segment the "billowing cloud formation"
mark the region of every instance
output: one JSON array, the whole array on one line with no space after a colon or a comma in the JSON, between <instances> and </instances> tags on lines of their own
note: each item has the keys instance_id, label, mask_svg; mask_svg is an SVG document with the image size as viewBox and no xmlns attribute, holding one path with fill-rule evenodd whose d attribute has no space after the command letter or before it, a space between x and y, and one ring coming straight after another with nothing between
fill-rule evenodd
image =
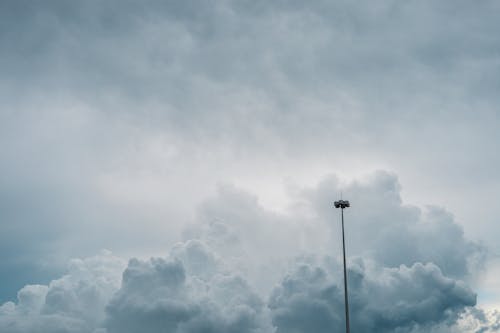
<instances>
[{"instance_id":1,"label":"billowing cloud formation","mask_svg":"<svg viewBox=\"0 0 500 333\"><path fill-rule=\"evenodd\" d=\"M498 2L490 0L472 3L465 1L332 1L207 1L147 1L140 5L131 0L79 1L69 5L66 1L54 0L49 4L25 0L0 2L0 88L0 152L0 220L0 250L8 259L1 266L0 300L8 297L34 275L41 282L52 276L59 256L82 257L101 248L142 255L152 248L158 252L167 237L171 246L185 217L219 179L264 186L259 191L264 194L284 177L302 173L319 174L333 168L352 176L380 166L396 170L406 182L412 182L411 193L436 203L459 206L455 213L483 215L473 222L462 219L465 224L473 225L474 238L490 238L496 245L496 232L483 232L475 226L494 220L485 230L496 230L499 157L496 153L498 138ZM482 210L470 208L470 197L481 193ZM425 250L416 238L407 244ZM385 258L396 265L400 258ZM463 264L452 269L463 272Z\"/></svg>"},{"instance_id":2,"label":"billowing cloud formation","mask_svg":"<svg viewBox=\"0 0 500 333\"><path fill-rule=\"evenodd\" d=\"M392 268L404 264L409 266L418 261L436 263L445 274L457 277L463 277L480 266L484 259L485 249L479 244L466 239L462 227L455 222L452 214L441 207L429 206L423 209L402 202L401 187L395 174L380 171L372 174L365 179L344 185L334 176L325 178L315 188L304 190L299 194L302 206L308 209L310 214L338 234L337 213L331 206L331 198L336 198L341 191L353 202L353 208L346 211L347 223L351 253L369 255L377 261Z\"/></svg>"},{"instance_id":3,"label":"billowing cloud formation","mask_svg":"<svg viewBox=\"0 0 500 333\"><path fill-rule=\"evenodd\" d=\"M463 320L462 319L461 325L464 329L467 333L468 331L477 333L500 332L500 311L496 310L485 311L481 309L473 308L468 310L467 314Z\"/></svg>"},{"instance_id":4,"label":"billowing cloud formation","mask_svg":"<svg viewBox=\"0 0 500 333\"><path fill-rule=\"evenodd\" d=\"M69 274L47 286L34 285L25 287L19 292L17 304L7 303L0 308L0 329L8 333L49 332L157 332L163 330L182 333L200 332L248 332L252 333L330 331L341 330L343 323L343 297L340 264L330 258L320 260L310 257L299 259L294 263L292 269L273 290L268 302L253 291L248 282L236 273L227 269L201 241L190 241L176 246L167 258L154 258L147 261L132 259L123 273L123 280L120 288L117 281L123 262L107 254L81 261L79 270L70 269ZM375 332L424 332L441 327L453 327L457 333L457 321L467 307L475 305L475 294L462 282L445 277L434 264L415 264L411 267L386 268L358 259L350 263L351 308L353 328ZM470 316L476 322L468 321L467 325L488 325L485 314Z\"/></svg>"},{"instance_id":5,"label":"billowing cloud formation","mask_svg":"<svg viewBox=\"0 0 500 333\"><path fill-rule=\"evenodd\" d=\"M212 255L206 251L201 243L187 242L184 249L186 256L183 262L179 259L155 259L145 262L132 259L124 273L122 286L109 304L107 310L109 317L106 324L110 333L127 332L156 332L163 331L184 333L207 332L228 332L259 333L272 332L272 327L266 319L267 310L264 303L243 278L229 273L220 274L210 259Z\"/></svg>"},{"instance_id":6,"label":"billowing cloud formation","mask_svg":"<svg viewBox=\"0 0 500 333\"><path fill-rule=\"evenodd\" d=\"M453 208L471 238L488 238L491 246L497 246L500 186L498 143L499 111L499 5L498 1L371 0L253 1L244 0L184 1L49 1L0 1L0 251L3 259L0 268L0 304L27 283L41 283L47 286L29 286L20 291L17 302L2 305L2 325L12 331L59 324L61 330L115 329L117 318L130 308L118 308L115 299L129 300L128 294L142 295L130 276L120 284L122 269L113 270L113 284L103 284L97 277L109 274L96 271L93 278L69 269L67 277L48 283L69 257L84 257L106 247L123 257L157 255L177 242L186 221L192 221L193 208L200 203L220 180L249 186L258 196L227 186L200 207L198 221L184 233L186 245L195 240L211 249L194 256L181 245L160 260L131 262L128 273L137 271L137 280L162 279L159 266L185 270L178 288L192 290L194 281L201 278L206 286L217 285L217 276L241 277L259 297L265 310L268 297L283 278L290 259L310 252L321 258L339 253L338 217L330 204L341 188L354 207L347 211L348 254L383 270L437 266L444 278L473 285L473 274L484 261L484 248L468 240L452 215L440 207L422 207L427 201ZM422 206L417 207L402 202L398 183L393 175L381 173L369 180L343 185L333 176L314 187L293 189L292 204L279 212L259 203L258 198L274 199L282 177L304 177L309 185L330 169L351 177L376 168L395 169L409 187L406 198ZM227 329L238 316L221 304L215 314ZM178 296L175 301L188 305L199 302L198 295ZM217 305L221 298L209 293L204 297ZM481 210L471 203L471 197L481 198ZM190 328L194 321L173 321ZM97 299L95 306L89 307L86 298ZM458 303L457 314L466 301L458 299ZM145 295L140 306L152 301Z\"/></svg>"},{"instance_id":7,"label":"billowing cloud formation","mask_svg":"<svg viewBox=\"0 0 500 333\"><path fill-rule=\"evenodd\" d=\"M352 261L348 274L349 278L353 331L366 332L414 332L418 329L425 333L432 326L444 323L454 324L465 307L475 305L475 294L462 282L445 277L436 265L417 263L410 267L402 265L398 268L383 268L361 260ZM269 305L273 313L273 321L278 328L278 332L322 332L341 331L345 324L343 313L343 289L339 266L327 261L321 267L310 263L302 263L289 275L285 278L280 286L273 292Z\"/></svg>"},{"instance_id":8,"label":"billowing cloud formation","mask_svg":"<svg viewBox=\"0 0 500 333\"><path fill-rule=\"evenodd\" d=\"M46 332L156 332L163 330L179 333L215 332L290 333L341 331L343 324L343 296L341 266L331 252L338 232L329 199L342 187L354 204L348 212L349 243L349 277L353 329L374 332L495 332L499 316L475 308L476 296L469 286L471 262L480 267L485 249L467 240L451 215L441 209L431 208L424 215L419 208L402 204L399 193L400 189L396 176L380 171L364 180L342 185L335 177L328 177L316 187L293 191L295 199L286 213L272 212L261 206L255 196L230 186L222 186L218 195L200 207L198 222L186 230L184 242L176 244L165 257L148 259L131 259L126 267L121 260L106 252L93 258L72 261L67 274L47 285L28 285L19 291L17 303L7 302L0 307L0 330L11 333ZM400 254L391 243L399 241Z\"/></svg>"},{"instance_id":9,"label":"billowing cloud formation","mask_svg":"<svg viewBox=\"0 0 500 333\"><path fill-rule=\"evenodd\" d=\"M82 260L76 259L71 261L68 269L68 273L59 279L53 281L48 285L28 285L19 291L17 297L17 303L9 302L3 304L0 308L0 331L9 333L56 332L78 333L91 332L103 321L105 313L104 309L110 298L120 285L121 273L125 266L124 261L119 258L113 256L108 252L104 252L100 255Z\"/></svg>"},{"instance_id":10,"label":"billowing cloud formation","mask_svg":"<svg viewBox=\"0 0 500 333\"><path fill-rule=\"evenodd\" d=\"M411 266L417 262L434 262L445 274L458 278L467 278L470 272L476 272L484 264L486 249L480 244L466 239L462 228L454 220L453 215L441 207L429 206L422 208L403 203L401 196L401 188L397 175L380 170L363 179L344 184L334 175L326 177L315 186L306 188L290 188L291 202L286 212L277 213L260 205L257 197L232 186L221 186L216 197L207 201L200 207L199 216L200 224L188 229L185 235L186 239L201 237L220 252L229 257L245 256L245 260L254 260L253 268L267 264L271 258L279 262L305 252L312 252L327 255L339 252L340 245L339 228L339 211L332 207L332 198L337 198L341 191L352 203L352 208L345 211L348 236L348 251L350 255L367 257L387 267ZM269 274L256 274L262 276L269 276L270 267L262 267Z\"/></svg>"}]
</instances>

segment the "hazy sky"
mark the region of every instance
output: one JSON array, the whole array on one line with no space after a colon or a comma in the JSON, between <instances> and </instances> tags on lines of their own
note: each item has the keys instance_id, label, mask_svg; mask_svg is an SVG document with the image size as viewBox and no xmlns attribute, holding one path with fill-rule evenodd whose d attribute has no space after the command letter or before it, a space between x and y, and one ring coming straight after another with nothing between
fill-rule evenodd
<instances>
[{"instance_id":1,"label":"hazy sky","mask_svg":"<svg viewBox=\"0 0 500 333\"><path fill-rule=\"evenodd\" d=\"M338 212L331 206L341 193L353 203L348 212L348 247L354 287L353 315L359 330L375 332L451 332L499 329L500 317L487 311L500 307L499 257L500 135L500 3L492 0L470 1L365 1L245 1L0 1L0 324L14 332L34 332L35 326L59 332L155 332L166 327L173 332L329 332L343 324L339 268ZM89 312L83 310L97 298L100 306Z\"/></svg>"}]
</instances>

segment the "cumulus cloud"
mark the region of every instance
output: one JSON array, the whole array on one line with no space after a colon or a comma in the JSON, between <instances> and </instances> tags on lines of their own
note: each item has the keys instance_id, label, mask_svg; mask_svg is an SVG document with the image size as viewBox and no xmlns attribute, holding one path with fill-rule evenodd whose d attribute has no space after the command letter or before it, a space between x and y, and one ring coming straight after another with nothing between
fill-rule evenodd
<instances>
[{"instance_id":1,"label":"cumulus cloud","mask_svg":"<svg viewBox=\"0 0 500 333\"><path fill-rule=\"evenodd\" d=\"M315 187L299 191L298 195L300 204L315 220L338 235L337 212L331 208L331 198L336 198L341 192L353 202L353 208L346 211L347 222L346 227L349 233L349 247L352 254L368 255L385 265L395 267L404 264L410 266L416 261L436 263L446 274L461 278L471 272L476 272L485 261L486 249L482 244L468 240L464 235L463 228L454 220L454 216L444 208L432 205L422 208L403 202L401 195L401 186L396 175L385 171L378 171L364 178L343 185L336 176L326 178Z\"/></svg>"},{"instance_id":2,"label":"cumulus cloud","mask_svg":"<svg viewBox=\"0 0 500 333\"><path fill-rule=\"evenodd\" d=\"M239 332L258 333L273 332L272 327L267 319L267 310L265 304L242 277L226 272L215 271L214 262L203 260L213 255L202 250L203 246L199 243L188 242L182 250L185 251L184 262L178 258L160 259L152 259L148 261L131 260L123 275L123 283L121 288L112 299L107 308L108 318L106 324L109 332L156 332L164 330L171 332ZM179 247L173 252L178 253Z\"/></svg>"},{"instance_id":3,"label":"cumulus cloud","mask_svg":"<svg viewBox=\"0 0 500 333\"><path fill-rule=\"evenodd\" d=\"M476 296L463 281L457 281L444 276L439 268L433 264L425 264L417 263L410 267L403 265L397 268L386 268L359 259L351 262L348 273L349 278L352 321L352 329L361 332L413 332L417 330L425 332L431 327L444 323L454 324L464 310L469 306L475 306ZM272 293L269 305L273 315L273 321L278 328L277 332L321 332L342 331L345 324L343 313L343 290L340 265L331 261L324 261L319 265L307 261L300 263L293 270Z\"/></svg>"},{"instance_id":4,"label":"cumulus cloud","mask_svg":"<svg viewBox=\"0 0 500 333\"><path fill-rule=\"evenodd\" d=\"M422 184L435 184L425 195L439 197L438 203L452 204L466 214L472 187L483 185L495 194L499 190L495 175L499 162L495 144L498 140L497 97L497 57L498 5L494 0L473 4L463 1L356 2L316 0L303 4L292 1L260 1L162 2L151 0L140 6L131 1L89 2L41 4L35 1L0 3L1 86L0 141L2 160L0 175L1 235L0 249L14 258L0 267L1 274L6 277L0 293L10 295L45 261L47 272L36 277L46 279L54 270L54 255L83 256L105 246L131 253L164 247L164 235L172 235L168 247L176 240L174 226L164 227L163 220L178 221L220 180L280 182L283 174L289 175L333 168L348 171L384 166L395 169L422 194ZM494 220L486 210L496 210L495 195L488 195L477 223ZM494 231L483 234L495 244ZM19 249L17 240L30 246ZM80 234L93 235L83 241Z\"/></svg>"},{"instance_id":5,"label":"cumulus cloud","mask_svg":"<svg viewBox=\"0 0 500 333\"><path fill-rule=\"evenodd\" d=\"M258 333L273 332L266 304L243 277L233 272L224 270L208 247L198 241L189 241L175 246L168 257L147 260L131 259L124 270L124 261L107 253L95 257L72 261L67 275L46 285L29 285L18 291L18 302L6 302L0 308L0 331L12 333L53 332L69 333L92 332L156 332L166 330L170 332L241 332Z\"/></svg>"},{"instance_id":6,"label":"cumulus cloud","mask_svg":"<svg viewBox=\"0 0 500 333\"><path fill-rule=\"evenodd\" d=\"M260 285L269 285L281 277L290 257L309 252L325 255L339 252L339 229L337 212L332 209L331 198L336 198L341 191L353 202L353 208L346 211L348 235L348 254L364 257L351 263L351 283L354 287L352 308L367 315L355 318L358 326L364 330L383 331L430 331L441 332L468 331L458 324L476 317L466 316L468 307L476 305L476 297L468 285L484 264L487 252L483 245L467 239L451 213L438 206L419 207L403 203L399 181L394 174L381 171L372 174L363 179L346 183L333 176L327 177L316 186L307 188L291 188L293 200L286 213L271 212L261 205L256 197L230 186L221 186L217 197L206 202L199 211L201 223L188 230L185 236L203 239L219 249L228 258L243 257L248 267L243 271ZM273 311L273 323L284 331L292 331L295 324L297 332L312 330L312 325L331 327L342 327L342 292L339 288L341 279L338 274L341 270L334 259L329 259L331 268L325 272L316 272L322 279L309 283L320 289L312 291L305 287L295 295L283 296L285 286L274 290L262 289L274 295L269 304ZM303 306L314 308L321 297L330 298L325 318L314 320L308 317L306 309L297 306L296 312L286 317L295 299L302 297L312 302ZM303 313L304 318L287 327L286 323ZM257 258L267 258L249 266L253 254ZM278 243L280 248L275 252L265 250L275 248ZM317 269L326 270L324 264Z\"/></svg>"},{"instance_id":7,"label":"cumulus cloud","mask_svg":"<svg viewBox=\"0 0 500 333\"><path fill-rule=\"evenodd\" d=\"M0 308L0 328L1 332L18 333L45 332L77 333L93 332L94 328L104 319L104 309L110 298L119 287L121 282L121 274L125 266L124 261L105 251L97 256L84 259L75 259L70 262L67 274L58 279L54 280L48 285L27 285L18 292L16 303L10 302L4 303Z\"/></svg>"},{"instance_id":8,"label":"cumulus cloud","mask_svg":"<svg viewBox=\"0 0 500 333\"><path fill-rule=\"evenodd\" d=\"M197 238L202 239L228 257L243 257L247 260L253 260L253 267L266 264L274 258L278 265L288 258L307 252L328 255L340 253L339 212L332 207L332 198L337 198L341 192L352 201L352 208L345 211L349 254L370 258L387 267L398 267L402 264L410 266L417 262L433 262L447 275L462 279L471 278L470 273L477 273L483 267L487 253L486 247L480 243L467 239L462 228L451 213L442 207L434 206L419 207L404 203L401 197L401 187L397 175L384 171L378 171L351 182L343 182L334 175L325 177L315 187L290 187L290 203L285 212L271 210L262 205L256 196L230 185L221 185L216 196L206 201L198 210L198 221L185 230L185 239ZM265 267L264 271L273 272L273 268Z\"/></svg>"},{"instance_id":9,"label":"cumulus cloud","mask_svg":"<svg viewBox=\"0 0 500 333\"><path fill-rule=\"evenodd\" d=\"M463 331L472 331L476 333L500 332L500 314L498 310L486 310L475 308L473 308L468 310L466 314L460 323L460 327L463 328Z\"/></svg>"},{"instance_id":10,"label":"cumulus cloud","mask_svg":"<svg viewBox=\"0 0 500 333\"><path fill-rule=\"evenodd\" d=\"M224 267L223 262L213 259L218 256L200 241L190 241L177 245L167 257L147 260L131 259L124 271L121 286L116 283L116 277L122 271L123 261L110 258L109 254L80 261L78 272L82 272L82 263L92 261L97 278L88 273L87 264L82 275L71 270L69 274L47 286L31 285L19 290L17 303L6 303L0 307L0 329L8 333L49 332L156 332L164 330L171 332L242 332L263 333L280 332L341 331L343 326L343 297L341 267L339 262L329 257L306 256L296 260L289 271L273 290L268 300L261 298L241 275ZM411 267L387 268L370 261L358 258L350 261L349 270L353 328L375 332L445 332L442 327L451 332L472 332L472 327L495 330L494 321L479 310L466 312L467 307L475 305L475 295L464 282L445 277L435 264L415 264ZM113 283L103 281L111 271Z\"/></svg>"},{"instance_id":11,"label":"cumulus cloud","mask_svg":"<svg viewBox=\"0 0 500 333\"><path fill-rule=\"evenodd\" d=\"M31 331L36 328L80 331L120 327L113 318L123 316L134 306L119 308L118 299L129 301L134 292L145 307L152 297L139 291L151 280L151 294L162 283L174 283L182 290L219 284L218 275L241 280L241 288L256 294L264 305L253 305L244 311L265 312L268 297L283 278L291 259L309 252L321 257L339 254L338 218L330 203L342 190L354 207L347 211L348 254L378 268L365 273L386 276L392 271L439 270L443 280L473 284L473 273L484 264L485 247L465 237L461 224L474 239L488 238L491 246L497 246L499 180L495 177L500 161L498 151L498 3L492 0L471 3L466 1L308 1L147 1L143 4L124 0L43 3L30 0L0 3L0 155L0 251L5 259L0 267L0 302L10 298L29 281L47 284L22 288L16 301L2 305L1 324L13 331ZM381 172L368 179L345 184L332 175L315 186L291 186L290 205L277 212L258 199L264 195L271 198L283 177L306 173L306 183L313 184L321 174L333 169L351 176L380 167L396 170L419 200L417 207L402 201L399 182L393 174ZM188 220L194 225L184 232L183 241L163 259L131 261L123 285L119 277L123 269L100 273L85 259L82 265L89 275L70 267L66 276L48 283L68 257L86 257L100 248L110 248L124 257L157 254L180 240L180 230ZM202 295L170 295L168 288L158 293L187 307L188 317L167 324L189 330L206 315L204 307L191 311ZM220 304L213 314L227 330L242 315ZM207 201L217 180L254 185L250 191L224 185ZM422 206L424 200L451 207L461 218L438 206ZM222 298L207 291L203 299L218 305ZM471 208L470 196L481 197L482 210ZM458 298L459 308L443 308L459 314L467 302ZM151 309L168 315L168 309L156 304ZM184 271L184 277L172 282L166 278ZM97 277L113 275L109 285ZM202 201L196 214L192 210Z\"/></svg>"},{"instance_id":12,"label":"cumulus cloud","mask_svg":"<svg viewBox=\"0 0 500 333\"><path fill-rule=\"evenodd\" d=\"M338 220L330 200L342 188L354 205L346 212L348 230L349 280L353 329L361 331L410 333L425 332L471 332L475 330L494 332L497 326L495 313L487 313L476 307L476 295L471 288L471 266L480 267L484 259L485 248L466 239L451 215L442 209L433 207L424 212L418 207L402 204L397 176L384 172L376 172L365 179L343 184L334 176L327 177L316 186L291 190L293 199L288 212L271 211L262 206L256 196L231 186L221 186L217 195L200 206L197 220L184 233L184 241L173 246L166 256L148 259L131 259L126 266L123 260L105 252L98 256L71 262L67 274L47 285L28 285L18 292L17 302L5 302L0 309L0 329L15 333L42 332L157 332L163 330L180 333L212 332L287 333L323 332L341 330L344 324L343 307L342 270L339 259L333 252L338 245Z\"/></svg>"}]
</instances>

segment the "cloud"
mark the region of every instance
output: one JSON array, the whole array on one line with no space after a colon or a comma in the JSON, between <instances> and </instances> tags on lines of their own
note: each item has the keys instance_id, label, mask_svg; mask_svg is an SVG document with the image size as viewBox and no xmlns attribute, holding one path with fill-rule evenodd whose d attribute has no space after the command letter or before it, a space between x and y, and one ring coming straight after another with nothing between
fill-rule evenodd
<instances>
[{"instance_id":1,"label":"cloud","mask_svg":"<svg viewBox=\"0 0 500 333\"><path fill-rule=\"evenodd\" d=\"M475 308L471 308L473 309L469 309L465 317L461 323L461 327L463 327L464 331L473 331L479 333L496 332L500 332L500 314L498 310L486 310Z\"/></svg>"},{"instance_id":2,"label":"cloud","mask_svg":"<svg viewBox=\"0 0 500 333\"><path fill-rule=\"evenodd\" d=\"M466 239L462 227L456 223L453 215L444 208L436 206L427 206L423 209L403 202L401 195L401 186L395 174L383 171L378 171L367 176L363 179L343 184L334 176L325 178L315 187L298 191L298 200L303 209L308 211L309 215L330 230L334 235L338 235L338 212L331 208L331 198L336 198L341 191L353 202L353 208L345 211L349 251L355 255L360 254L367 255L386 266L396 267L403 263L409 266L416 262L432 262L437 264L445 274L461 278L479 269L484 262L487 249L480 243Z\"/></svg>"},{"instance_id":3,"label":"cloud","mask_svg":"<svg viewBox=\"0 0 500 333\"><path fill-rule=\"evenodd\" d=\"M47 4L30 1L0 2L0 104L0 250L2 254L0 300L9 299L27 282L47 283L47 295L33 286L23 291L37 296L43 309L39 322L58 316L78 318L92 327L104 314L85 316L71 296L74 285L52 290L48 281L62 271L61 262L109 247L121 257L156 255L179 240L181 226L192 221L193 211L219 181L254 186L248 191L225 185L198 210L198 226L185 234L184 242L196 239L213 249L217 256L184 257L178 253L183 268L207 279L223 266L233 273L240 272L264 302L291 259L306 252L322 255L338 254L338 217L330 205L341 188L354 205L347 213L348 252L388 269L435 264L446 278L473 283L473 272L484 264L485 247L464 237L461 224L472 239L488 238L490 246L497 246L498 153L498 2L488 0L472 4L466 1L320 1L243 1L177 2L89 1L70 4L59 0ZM406 185L405 199L419 197L416 207L403 202L396 176L382 173L367 180L343 184L333 176L316 186L299 186L289 206L278 212L260 197L272 197L284 177L302 175L312 185L327 169L351 177L379 167L396 170ZM27 300L6 304L10 319L20 317ZM423 207L425 201L451 208L457 218L441 207ZM481 198L482 210L470 204L473 196ZM190 273L186 273L185 286L190 286Z\"/></svg>"},{"instance_id":4,"label":"cloud","mask_svg":"<svg viewBox=\"0 0 500 333\"><path fill-rule=\"evenodd\" d=\"M287 1L272 2L221 1L202 4L147 1L143 7L128 1L66 3L61 0L42 5L34 1L0 4L1 81L0 148L2 155L0 178L1 220L1 249L13 258L0 269L12 281L2 294L11 294L46 261L44 278L56 272L54 256L79 257L108 246L121 253L156 252L165 245L159 234L173 235L167 246L173 245L178 226L165 226L161 221L181 221L217 181L237 181L278 187L282 177L305 173L313 176L329 169L358 173L378 166L396 170L412 189L440 204L454 204L457 214L463 213L479 186L486 186L490 192L475 224L495 220L486 211L496 209L498 156L496 152L497 131L498 46L496 42L498 5L492 0L477 4L427 1L398 3L389 0L380 2L312 1L306 5ZM479 236L481 228L470 228L476 238L491 237L491 244L496 244L492 231ZM31 244L20 250L18 243ZM268 194L266 187L255 190Z\"/></svg>"},{"instance_id":5,"label":"cloud","mask_svg":"<svg viewBox=\"0 0 500 333\"><path fill-rule=\"evenodd\" d=\"M229 273L214 272L213 263L199 261L201 255L204 259L212 255L201 251L202 244L189 242L185 246L185 260L156 258L148 261L131 260L123 276L123 284L107 307L108 318L105 324L109 332L154 332L165 330L172 332L248 332L256 333L273 332L272 327L266 316L267 312L265 304L242 277ZM179 247L174 252L179 252Z\"/></svg>"},{"instance_id":6,"label":"cloud","mask_svg":"<svg viewBox=\"0 0 500 333\"><path fill-rule=\"evenodd\" d=\"M112 130L115 122L124 121L149 130L172 133L179 140L216 149L221 144L228 148L272 157L277 153L300 152L311 157L323 154L333 155L328 146L347 147L343 152L367 153L367 149L389 156L388 148L411 159L410 151L421 155L427 144L434 143L435 151L465 163L450 147L459 142L463 150L474 153L478 139L465 131L471 124L468 109L473 108L486 118L491 116L488 110L497 105L493 88L499 83L489 69L497 66L495 36L498 25L494 13L499 7L491 0L474 6L464 2L436 4L431 1L399 3L384 1L378 5L365 1L360 3L312 1L305 6L288 2L273 4L262 2L214 1L203 5L189 1L183 5L150 1L139 9L136 4L112 1L106 5L94 3L76 4L70 7L62 2L54 2L50 6L3 4L2 21L10 28L1 36L0 43L12 46L5 49L2 65L10 75L3 76L4 85L17 95L21 85L29 98L12 100L5 96L8 105L28 104L20 109L32 113L33 99L55 106L51 96L72 104L82 104L107 117L106 127ZM444 124L452 135L450 140L440 134ZM481 145L491 145L485 139Z\"/></svg>"},{"instance_id":7,"label":"cloud","mask_svg":"<svg viewBox=\"0 0 500 333\"><path fill-rule=\"evenodd\" d=\"M423 208L404 203L401 196L401 187L397 175L384 171L377 171L350 182L342 182L334 175L324 177L317 185L306 187L290 185L289 191L290 203L284 212L277 212L262 205L256 196L229 185L220 185L216 196L204 202L198 210L198 222L186 230L185 237L204 239L221 252L255 259L253 266L258 266L264 258L274 258L279 262L306 252L327 255L340 254L339 211L333 208L333 199L341 193L352 201L352 208L345 210L348 251L350 255L370 258L387 267L398 267L402 264L410 266L417 262L433 262L446 274L458 278L469 278L483 267L487 253L486 247L465 237L463 229L455 220L454 216L444 208L430 205Z\"/></svg>"},{"instance_id":8,"label":"cloud","mask_svg":"<svg viewBox=\"0 0 500 333\"><path fill-rule=\"evenodd\" d=\"M352 330L366 332L405 332L426 331L431 327L444 323L453 325L467 307L476 305L476 295L462 282L444 276L439 268L433 264L425 264L417 263L410 267L403 265L397 268L385 268L373 263L359 259L351 261L348 272L350 289L350 303ZM278 328L277 332L321 332L342 331L345 324L343 313L343 289L340 265L333 260L325 260L318 264L305 261L298 264L272 293L269 305L272 311L273 322Z\"/></svg>"},{"instance_id":9,"label":"cloud","mask_svg":"<svg viewBox=\"0 0 500 333\"><path fill-rule=\"evenodd\" d=\"M104 309L109 300L119 287L121 282L121 274L125 265L122 259L116 257L105 251L97 256L84 259L75 259L70 262L67 274L58 279L51 281L49 285L27 285L18 292L16 303L10 302L4 303L0 308L0 331L14 333L51 332L70 333L93 332L94 328L104 319Z\"/></svg>"},{"instance_id":10,"label":"cloud","mask_svg":"<svg viewBox=\"0 0 500 333\"><path fill-rule=\"evenodd\" d=\"M397 176L386 172L376 172L364 179L343 184L334 176L327 177L316 186L290 189L292 200L287 212L271 211L260 204L256 196L230 185L221 186L217 194L200 206L196 223L185 230L183 242L175 244L166 256L148 259L131 259L126 266L123 260L106 252L97 256L71 262L67 274L47 285L28 285L19 291L17 302L5 302L0 309L0 329L16 333L36 332L37 327L56 332L156 332L160 330L182 333L213 332L245 332L252 333L329 331L343 328L343 299L341 266L333 248L339 246L338 211L333 210L331 200L341 188L352 202L352 207L345 212L348 231L349 274L352 326L360 331L387 332L469 332L471 327L494 330L496 316L475 308L476 296L470 285L473 281L470 267L482 267L486 248L467 240L451 215L440 208L430 207L425 214L419 207L402 204Z\"/></svg>"},{"instance_id":11,"label":"cloud","mask_svg":"<svg viewBox=\"0 0 500 333\"><path fill-rule=\"evenodd\" d=\"M131 259L123 273L121 287L115 281L122 269L124 262L107 254L77 262L78 270L71 269L69 274L47 286L31 285L19 291L17 304L9 302L0 307L0 327L4 332L15 333L47 332L156 332L166 329L170 332L270 332L299 332L343 330L343 300L341 264L331 257L306 256L295 260L290 270L275 287L268 300L262 299L238 272L227 268L207 246L198 240L177 244L167 257L147 260ZM350 261L349 268L352 326L357 329L375 332L472 332L473 327L495 330L494 317L487 317L481 310L473 311L467 308L475 305L475 295L464 282L447 277L433 264L415 264L411 267L388 268L380 266L372 261L358 258Z\"/></svg>"}]
</instances>

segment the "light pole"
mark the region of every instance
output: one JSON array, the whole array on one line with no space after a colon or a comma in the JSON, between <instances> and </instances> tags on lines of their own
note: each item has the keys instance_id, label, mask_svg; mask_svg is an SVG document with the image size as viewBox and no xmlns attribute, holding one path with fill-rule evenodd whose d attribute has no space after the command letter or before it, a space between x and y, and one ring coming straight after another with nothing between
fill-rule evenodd
<instances>
[{"instance_id":1,"label":"light pole","mask_svg":"<svg viewBox=\"0 0 500 333\"><path fill-rule=\"evenodd\" d=\"M335 208L341 208L341 212L342 234L343 257L344 280L344 285L345 307L346 330L346 333L350 333L349 311L348 298L347 278L346 263L345 239L344 232L344 218L343 209L350 207L349 201L345 200L334 201Z\"/></svg>"}]
</instances>

